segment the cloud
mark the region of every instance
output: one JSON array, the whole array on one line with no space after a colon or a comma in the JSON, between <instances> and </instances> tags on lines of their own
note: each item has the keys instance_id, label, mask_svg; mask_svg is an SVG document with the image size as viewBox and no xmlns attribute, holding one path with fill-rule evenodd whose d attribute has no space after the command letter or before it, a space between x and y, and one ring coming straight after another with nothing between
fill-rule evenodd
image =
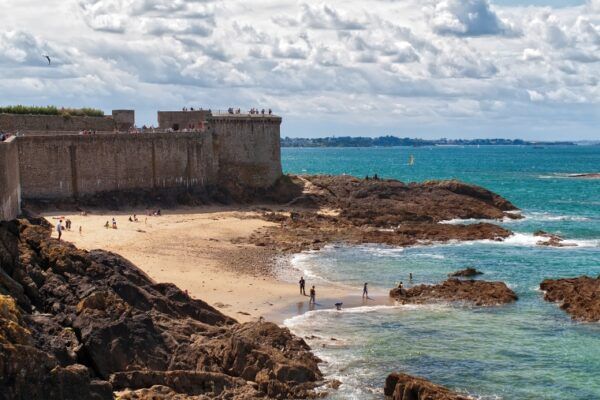
<instances>
[{"instance_id":1,"label":"cloud","mask_svg":"<svg viewBox=\"0 0 600 400\"><path fill-rule=\"evenodd\" d=\"M365 29L365 23L341 14L339 11L330 6L323 4L316 6L312 6L305 3L302 6L302 14L300 20L308 27L315 29L351 30L360 30Z\"/></svg>"},{"instance_id":2,"label":"cloud","mask_svg":"<svg viewBox=\"0 0 600 400\"><path fill-rule=\"evenodd\" d=\"M0 15L3 30L0 36L0 103L58 104L67 106L136 107L143 123L152 124L156 108L179 108L190 104L210 108L266 106L286 116L283 134L368 133L394 132L403 129L415 135L459 134L469 127L498 131L500 126L527 133L530 127L540 126L559 135L558 127L577 124L582 135L596 135L600 119L600 11L597 0L573 7L507 7L485 0L388 0L329 2L313 2L293 0L230 1L194 0L65 0L59 3L41 2L32 8L33 0L0 0L11 9L11 15ZM47 53L54 59L49 67L41 55ZM308 122L315 130L302 131Z\"/></svg>"},{"instance_id":3,"label":"cloud","mask_svg":"<svg viewBox=\"0 0 600 400\"><path fill-rule=\"evenodd\" d=\"M544 59L543 53L538 49L528 48L527 48L523 50L522 59L524 61L539 61Z\"/></svg>"},{"instance_id":4,"label":"cloud","mask_svg":"<svg viewBox=\"0 0 600 400\"><path fill-rule=\"evenodd\" d=\"M507 22L500 19L487 0L443 0L438 2L434 7L431 22L435 32L442 35L469 36L502 35L506 35L511 36L516 34L514 28Z\"/></svg>"}]
</instances>

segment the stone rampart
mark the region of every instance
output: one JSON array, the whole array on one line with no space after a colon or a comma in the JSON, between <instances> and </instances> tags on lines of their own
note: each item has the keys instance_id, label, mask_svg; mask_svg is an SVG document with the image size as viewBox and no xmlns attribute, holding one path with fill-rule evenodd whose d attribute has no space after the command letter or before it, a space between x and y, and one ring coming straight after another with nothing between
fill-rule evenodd
<instances>
[{"instance_id":1,"label":"stone rampart","mask_svg":"<svg viewBox=\"0 0 600 400\"><path fill-rule=\"evenodd\" d=\"M147 133L145 134L107 134L91 135L35 136L20 137L18 141L22 194L24 199L52 199L85 196L102 192L141 189L205 186L217 183L218 160L214 157L212 136L208 134L188 133Z\"/></svg>"},{"instance_id":2,"label":"stone rampart","mask_svg":"<svg viewBox=\"0 0 600 400\"><path fill-rule=\"evenodd\" d=\"M114 131L116 125L112 117L108 116L102 117L76 116L44 115L13 114L0 114L0 132L24 132L33 131L37 132L52 131L75 131L90 130L110 132Z\"/></svg>"},{"instance_id":3,"label":"stone rampart","mask_svg":"<svg viewBox=\"0 0 600 400\"><path fill-rule=\"evenodd\" d=\"M281 117L271 116L231 115L233 116L214 116L209 119L215 138L216 153L220 163L219 174L219 181L225 185L230 184L237 184L252 187L262 188L272 186L282 174L280 148L280 133Z\"/></svg>"},{"instance_id":4,"label":"stone rampart","mask_svg":"<svg viewBox=\"0 0 600 400\"><path fill-rule=\"evenodd\" d=\"M14 219L20 212L20 185L18 161L18 153L17 138L12 137L7 140L0 143L0 221Z\"/></svg>"},{"instance_id":5,"label":"stone rampart","mask_svg":"<svg viewBox=\"0 0 600 400\"><path fill-rule=\"evenodd\" d=\"M159 133L78 135L71 132L48 134L28 134L17 138L21 191L23 199L55 199L87 196L103 192L124 191L139 189L191 188L216 185L234 190L252 188L258 189L271 187L282 174L280 155L280 130L281 118L273 116L228 115L224 116L197 115L191 113L183 115L165 114L170 122L184 118L206 118L203 132L163 132Z\"/></svg>"}]
</instances>

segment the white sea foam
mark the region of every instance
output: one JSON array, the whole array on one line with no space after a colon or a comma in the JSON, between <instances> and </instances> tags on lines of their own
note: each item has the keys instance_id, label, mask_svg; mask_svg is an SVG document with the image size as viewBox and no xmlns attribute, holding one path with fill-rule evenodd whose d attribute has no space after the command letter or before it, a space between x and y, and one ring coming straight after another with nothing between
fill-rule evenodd
<instances>
[{"instance_id":1,"label":"white sea foam","mask_svg":"<svg viewBox=\"0 0 600 400\"><path fill-rule=\"evenodd\" d=\"M535 236L530 233L515 233L502 241L488 240L482 240L459 242L451 243L454 245L471 245L482 244L505 245L527 247L545 247L539 245L538 242L544 241L544 237ZM567 239L562 242L566 247L551 247L549 248L564 249L571 249L576 247L591 248L600 247L600 239Z\"/></svg>"},{"instance_id":2,"label":"white sea foam","mask_svg":"<svg viewBox=\"0 0 600 400\"><path fill-rule=\"evenodd\" d=\"M557 215L549 213L543 212L531 212L524 215L525 219L529 220L540 221L573 221L578 222L589 221L591 218L581 216L567 215Z\"/></svg>"},{"instance_id":3,"label":"white sea foam","mask_svg":"<svg viewBox=\"0 0 600 400\"><path fill-rule=\"evenodd\" d=\"M314 280L327 281L326 279L320 276L313 270L312 265L312 260L315 256L316 252L311 251L309 252L304 252L294 255L291 259L290 263L293 268L301 272L305 278L309 278L310 280Z\"/></svg>"},{"instance_id":4,"label":"white sea foam","mask_svg":"<svg viewBox=\"0 0 600 400\"><path fill-rule=\"evenodd\" d=\"M504 217L501 219L477 219L473 218L467 219L459 219L461 218L440 221L439 224L458 225L467 225L479 223L500 223L498 222L505 223L518 222L524 219L516 219L508 217ZM519 212L514 215L521 215Z\"/></svg>"},{"instance_id":5,"label":"white sea foam","mask_svg":"<svg viewBox=\"0 0 600 400\"><path fill-rule=\"evenodd\" d=\"M329 315L352 314L362 314L385 311L397 309L398 310L413 311L417 310L436 311L445 311L453 308L450 304L442 303L437 303L433 304L407 304L385 305L350 307L339 311L335 309L325 309L309 311L303 314L288 318L289 319L284 320L284 325L290 329L301 326L306 326L308 321L320 316L326 317Z\"/></svg>"}]
</instances>

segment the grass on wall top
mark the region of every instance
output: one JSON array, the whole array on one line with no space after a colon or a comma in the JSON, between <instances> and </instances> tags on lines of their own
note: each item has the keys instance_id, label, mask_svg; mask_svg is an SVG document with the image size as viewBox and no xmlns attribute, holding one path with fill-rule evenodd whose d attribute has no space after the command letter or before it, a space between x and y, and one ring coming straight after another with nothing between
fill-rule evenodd
<instances>
[{"instance_id":1,"label":"grass on wall top","mask_svg":"<svg viewBox=\"0 0 600 400\"><path fill-rule=\"evenodd\" d=\"M17 105L13 106L0 107L0 113L15 114L44 115L60 115L65 117L74 116L80 116L103 117L104 113L102 110L90 108L82 108L78 109L68 108L58 108L54 106L47 106L43 107L35 106L30 106Z\"/></svg>"}]
</instances>

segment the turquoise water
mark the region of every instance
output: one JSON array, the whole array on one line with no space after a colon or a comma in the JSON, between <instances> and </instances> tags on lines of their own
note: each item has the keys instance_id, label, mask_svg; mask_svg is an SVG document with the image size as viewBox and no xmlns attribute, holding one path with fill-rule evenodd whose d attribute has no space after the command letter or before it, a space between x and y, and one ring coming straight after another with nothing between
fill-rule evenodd
<instances>
[{"instance_id":1,"label":"turquoise water","mask_svg":"<svg viewBox=\"0 0 600 400\"><path fill-rule=\"evenodd\" d=\"M324 338L310 341L318 355L325 360L323 371L345 383L331 399L381 399L384 379L391 371L401 371L422 376L460 391L485 399L600 399L600 324L576 323L555 305L544 301L538 285L545 278L600 274L600 181L565 178L570 173L600 172L600 147L552 147L541 149L526 147L438 147L434 148L297 149L283 149L282 158L285 172L373 175L411 181L454 178L484 186L506 197L524 211L525 220L501 222L517 234L502 243L484 241L403 249L386 248L381 246L329 246L325 250L301 255L294 262L315 281L326 280L345 283L359 291L363 282L369 281L373 292L384 293L401 279L407 285L409 272L415 276L413 284L440 282L451 272L471 265L483 270L483 279L504 281L520 296L517 304L495 308L474 308L445 305L425 306L367 306L336 312L327 307L285 321L292 330L303 336L314 335ZM558 233L577 246L559 249L537 247L532 233L539 229ZM413 168L406 165L411 153L417 159Z\"/></svg>"}]
</instances>

